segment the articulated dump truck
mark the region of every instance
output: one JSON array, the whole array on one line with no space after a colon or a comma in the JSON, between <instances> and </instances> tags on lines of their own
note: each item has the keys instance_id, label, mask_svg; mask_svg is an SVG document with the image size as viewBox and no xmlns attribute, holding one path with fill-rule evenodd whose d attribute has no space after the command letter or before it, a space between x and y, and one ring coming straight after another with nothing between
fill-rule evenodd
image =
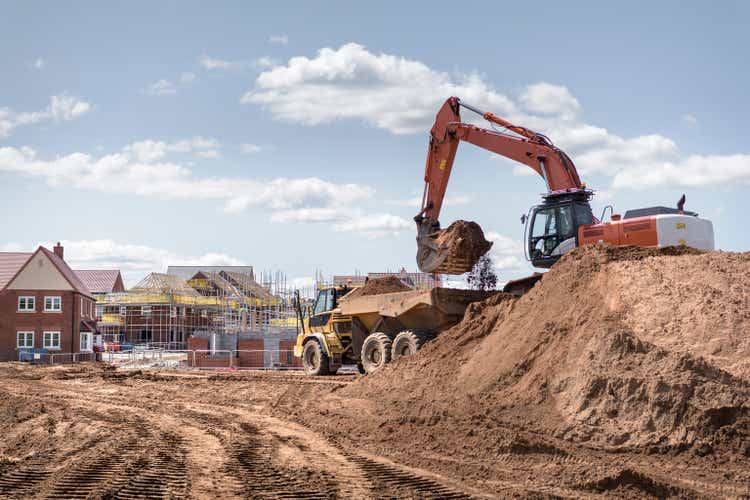
<instances>
[{"instance_id":1,"label":"articulated dump truck","mask_svg":"<svg viewBox=\"0 0 750 500\"><path fill-rule=\"evenodd\" d=\"M360 373L371 373L381 368L392 360L415 353L427 342L443 331L455 325L461 320L468 305L484 299L497 292L490 292L444 288L434 288L428 291L409 290L375 295L360 295L357 288L343 287L332 287L319 290L312 309L305 311L298 305L297 310L301 327L294 350L294 355L301 358L306 373L313 375L334 375L343 364L357 364Z\"/></svg>"}]
</instances>

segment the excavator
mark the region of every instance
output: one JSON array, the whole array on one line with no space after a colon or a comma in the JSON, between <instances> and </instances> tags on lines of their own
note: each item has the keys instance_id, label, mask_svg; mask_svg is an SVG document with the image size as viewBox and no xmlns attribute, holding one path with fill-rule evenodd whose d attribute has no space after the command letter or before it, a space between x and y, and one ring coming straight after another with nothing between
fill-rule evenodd
<instances>
[{"instance_id":1,"label":"excavator","mask_svg":"<svg viewBox=\"0 0 750 500\"><path fill-rule=\"evenodd\" d=\"M685 195L680 200L675 208L660 206L629 210L622 216L615 213L611 206L606 206L600 220L595 217L589 203L595 193L582 182L571 158L543 134L511 123L489 112L484 112L451 96L439 110L431 130L424 178L425 184L421 210L414 218L417 225L417 265L422 272L459 275L468 272L491 246L478 225L474 224L461 232L442 229L438 220L459 143L466 142L528 166L544 179L547 191L542 196L542 203L532 208L520 218L524 225L525 255L535 268L550 268L565 253L579 246L591 244L629 245L651 247L684 245L703 250L714 250L714 236L712 222L684 209ZM460 115L461 108L477 113L490 123L493 130L463 122ZM481 253L467 254L455 240L464 238L484 242ZM532 277L518 280L522 288L533 284L541 275L536 273ZM610 221L603 221L606 209L610 208Z\"/></svg>"}]
</instances>

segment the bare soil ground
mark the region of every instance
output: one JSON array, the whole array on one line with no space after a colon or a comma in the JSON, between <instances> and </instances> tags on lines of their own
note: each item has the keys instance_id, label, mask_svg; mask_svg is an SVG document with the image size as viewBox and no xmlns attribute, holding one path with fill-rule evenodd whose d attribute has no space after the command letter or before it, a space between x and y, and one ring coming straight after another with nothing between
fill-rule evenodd
<instances>
[{"instance_id":1,"label":"bare soil ground","mask_svg":"<svg viewBox=\"0 0 750 500\"><path fill-rule=\"evenodd\" d=\"M493 497L750 498L750 254L664 250L585 248L569 253L528 293L519 299L501 293L470 307L463 321L408 358L400 359L374 375L312 378L296 373L237 372L205 373L159 371L117 371L100 366L38 367L10 363L0 366L0 497L99 498L443 498Z\"/></svg>"},{"instance_id":2,"label":"bare soil ground","mask_svg":"<svg viewBox=\"0 0 750 500\"><path fill-rule=\"evenodd\" d=\"M0 369L0 498L465 498L592 497L739 497L750 494L750 477L747 460L688 452L648 453L633 451L609 452L565 441L550 445L511 421L490 422L488 432L476 432L497 449L493 455L466 456L475 437L463 427L451 437L445 436L438 423L450 420L443 408L418 422L406 411L403 424L415 434L411 439L389 439L398 423L366 398L346 397L353 408L367 416L357 430L339 420L343 408L332 406L341 392L356 387L359 376L349 375L313 379L297 373L195 373L147 371L115 372L97 366L41 367L7 364ZM425 406L416 396L411 404L417 409Z\"/></svg>"}]
</instances>

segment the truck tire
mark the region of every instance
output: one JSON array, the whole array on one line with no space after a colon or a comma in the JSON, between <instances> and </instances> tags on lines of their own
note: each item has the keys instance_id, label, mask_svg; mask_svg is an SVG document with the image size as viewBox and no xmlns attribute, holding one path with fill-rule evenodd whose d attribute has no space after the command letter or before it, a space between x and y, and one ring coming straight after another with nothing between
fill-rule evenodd
<instances>
[{"instance_id":1,"label":"truck tire","mask_svg":"<svg viewBox=\"0 0 750 500\"><path fill-rule=\"evenodd\" d=\"M316 376L323 376L329 374L329 357L321 345L317 340L314 339L307 342L304 347L302 358L304 370L306 374Z\"/></svg>"},{"instance_id":2,"label":"truck tire","mask_svg":"<svg viewBox=\"0 0 750 500\"><path fill-rule=\"evenodd\" d=\"M407 330L399 333L392 342L392 347L391 360L394 361L399 358L409 356L417 352L430 338L429 334L422 332L418 332Z\"/></svg>"},{"instance_id":3,"label":"truck tire","mask_svg":"<svg viewBox=\"0 0 750 500\"><path fill-rule=\"evenodd\" d=\"M391 359L391 346L392 342L390 337L380 332L376 332L369 335L363 342L361 357L361 362L366 373L373 373L389 363Z\"/></svg>"}]
</instances>

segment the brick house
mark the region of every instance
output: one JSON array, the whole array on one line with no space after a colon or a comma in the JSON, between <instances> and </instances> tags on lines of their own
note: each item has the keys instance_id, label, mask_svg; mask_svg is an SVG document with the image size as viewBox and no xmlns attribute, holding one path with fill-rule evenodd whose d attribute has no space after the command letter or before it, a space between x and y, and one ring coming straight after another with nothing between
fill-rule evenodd
<instances>
[{"instance_id":1,"label":"brick house","mask_svg":"<svg viewBox=\"0 0 750 500\"><path fill-rule=\"evenodd\" d=\"M92 351L94 334L96 330L94 297L63 259L63 248L58 242L53 252L41 246L33 253L0 252L0 361L17 360L19 349L44 349L48 352L61 354Z\"/></svg>"}]
</instances>

